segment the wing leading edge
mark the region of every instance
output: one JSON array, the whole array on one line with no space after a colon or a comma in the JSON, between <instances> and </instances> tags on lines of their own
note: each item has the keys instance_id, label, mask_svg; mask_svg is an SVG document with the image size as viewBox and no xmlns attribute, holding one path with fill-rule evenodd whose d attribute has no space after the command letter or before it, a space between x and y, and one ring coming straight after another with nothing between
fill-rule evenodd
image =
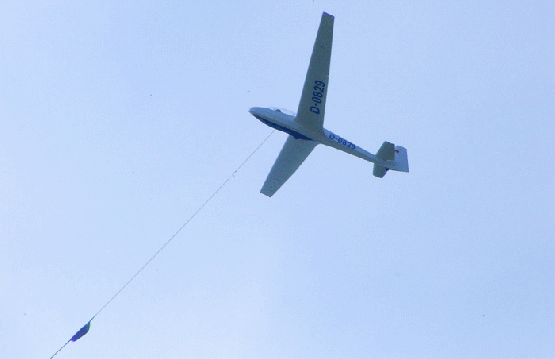
<instances>
[{"instance_id":1,"label":"wing leading edge","mask_svg":"<svg viewBox=\"0 0 555 359\"><path fill-rule=\"evenodd\" d=\"M271 197L291 176L299 167L312 151L317 144L316 142L310 140L296 139L290 135L287 139L266 180L260 192L266 196Z\"/></svg>"},{"instance_id":2,"label":"wing leading edge","mask_svg":"<svg viewBox=\"0 0 555 359\"><path fill-rule=\"evenodd\" d=\"M324 12L322 15L320 24L314 45L298 109L297 117L295 121L306 127L317 131L321 131L323 127L326 99L328 86L330 62L333 37L333 29L334 17Z\"/></svg>"}]
</instances>

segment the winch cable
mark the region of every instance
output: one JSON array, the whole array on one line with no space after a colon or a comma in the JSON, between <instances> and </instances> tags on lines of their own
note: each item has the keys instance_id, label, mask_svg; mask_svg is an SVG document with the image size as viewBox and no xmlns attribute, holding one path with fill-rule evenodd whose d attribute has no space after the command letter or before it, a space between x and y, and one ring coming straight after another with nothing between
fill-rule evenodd
<instances>
[{"instance_id":1,"label":"winch cable","mask_svg":"<svg viewBox=\"0 0 555 359\"><path fill-rule=\"evenodd\" d=\"M111 298L101 307L93 317L62 346L49 358L51 359L55 356L70 342L75 342L83 336L88 333L92 320L96 318L128 285L151 263L154 259L190 222L212 199L236 174L249 160L264 144L275 131L274 129L256 148L219 187L212 194L183 224L154 254Z\"/></svg>"}]
</instances>

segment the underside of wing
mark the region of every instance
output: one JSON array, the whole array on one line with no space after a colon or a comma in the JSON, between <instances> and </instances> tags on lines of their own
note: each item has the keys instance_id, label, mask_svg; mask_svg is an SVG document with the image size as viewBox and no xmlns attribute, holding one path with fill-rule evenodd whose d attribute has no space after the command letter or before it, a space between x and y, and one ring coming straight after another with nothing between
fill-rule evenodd
<instances>
[{"instance_id":1,"label":"underside of wing","mask_svg":"<svg viewBox=\"0 0 555 359\"><path fill-rule=\"evenodd\" d=\"M302 93L297 115L296 122L306 127L317 131L321 131L323 127L326 97L327 96L330 62L333 37L333 29L334 17L324 12L322 15L321 20L313 50Z\"/></svg>"},{"instance_id":2,"label":"underside of wing","mask_svg":"<svg viewBox=\"0 0 555 359\"><path fill-rule=\"evenodd\" d=\"M271 197L291 176L308 156L317 144L316 142L310 140L296 139L290 135L287 139L266 180L260 192L265 195Z\"/></svg>"}]
</instances>

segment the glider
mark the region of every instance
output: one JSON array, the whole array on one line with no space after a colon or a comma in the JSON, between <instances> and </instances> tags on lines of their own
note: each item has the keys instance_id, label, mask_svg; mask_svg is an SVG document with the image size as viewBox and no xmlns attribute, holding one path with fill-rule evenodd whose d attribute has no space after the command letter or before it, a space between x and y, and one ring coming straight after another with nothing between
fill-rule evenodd
<instances>
[{"instance_id":1,"label":"glider","mask_svg":"<svg viewBox=\"0 0 555 359\"><path fill-rule=\"evenodd\" d=\"M323 128L326 98L328 87L329 71L333 34L333 27L334 17L324 12L322 16L298 108L297 114L282 109L253 107L249 111L252 115L265 124L289 135L264 184L260 192L265 195L270 197L286 182L313 150L318 143L329 146L374 163L373 175L380 178L384 176L388 170L409 172L407 152L404 147L395 145L389 142L384 142L376 154L372 154L349 141Z\"/></svg>"}]
</instances>

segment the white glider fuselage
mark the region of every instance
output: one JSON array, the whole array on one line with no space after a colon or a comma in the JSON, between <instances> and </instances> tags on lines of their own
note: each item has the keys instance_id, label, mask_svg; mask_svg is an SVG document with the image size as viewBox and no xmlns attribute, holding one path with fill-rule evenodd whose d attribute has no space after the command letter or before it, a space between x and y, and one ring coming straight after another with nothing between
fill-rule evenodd
<instances>
[{"instance_id":1,"label":"white glider fuselage","mask_svg":"<svg viewBox=\"0 0 555 359\"><path fill-rule=\"evenodd\" d=\"M297 139L313 141L318 144L322 144L342 151L370 162L375 163L389 168L394 167L393 161L385 161L381 159L344 138L339 136L324 128L320 131L315 131L312 129L301 126L300 121L296 121L296 116L285 113L282 110L274 108L263 108L255 107L248 110L252 115L268 126L287 133Z\"/></svg>"}]
</instances>

